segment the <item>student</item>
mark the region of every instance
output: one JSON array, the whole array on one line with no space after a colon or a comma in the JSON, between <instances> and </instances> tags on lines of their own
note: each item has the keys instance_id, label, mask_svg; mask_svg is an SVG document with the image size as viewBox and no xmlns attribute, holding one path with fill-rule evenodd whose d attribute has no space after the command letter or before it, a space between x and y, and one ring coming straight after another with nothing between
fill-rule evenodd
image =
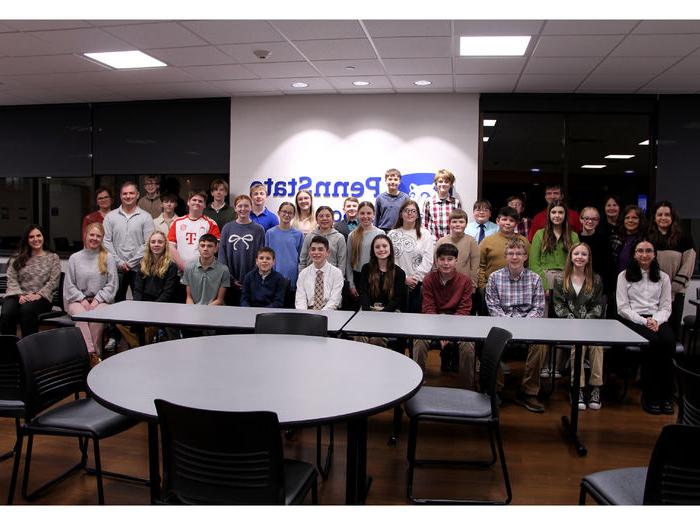
<instances>
[{"instance_id":1,"label":"student","mask_svg":"<svg viewBox=\"0 0 700 525\"><path fill-rule=\"evenodd\" d=\"M220 232L224 225L236 219L236 213L234 209L226 203L226 199L229 193L229 186L227 182L222 179L214 179L210 185L210 193L213 201L205 208L203 214L216 222Z\"/></svg>"},{"instance_id":2,"label":"student","mask_svg":"<svg viewBox=\"0 0 700 525\"><path fill-rule=\"evenodd\" d=\"M553 202L563 202L564 195L559 184L548 184L545 188L545 199L547 203L547 207L535 215L532 220L528 236L529 243L532 243L534 236L539 229L543 229L548 221L548 215L549 205ZM570 229L577 233L580 232L581 225L579 215L575 210L567 208L567 221Z\"/></svg>"},{"instance_id":3,"label":"student","mask_svg":"<svg viewBox=\"0 0 700 525\"><path fill-rule=\"evenodd\" d=\"M167 239L171 225L175 220L179 218L175 213L175 208L177 204L177 197L172 194L166 194L161 197L162 212L154 221L155 229L164 233Z\"/></svg>"},{"instance_id":4,"label":"student","mask_svg":"<svg viewBox=\"0 0 700 525\"><path fill-rule=\"evenodd\" d=\"M545 295L540 276L524 267L528 254L526 242L519 236L513 236L505 245L506 266L494 272L489 276L486 288L486 303L490 315L495 317L540 318L544 316ZM548 349L547 345L529 345L522 385L516 397L516 403L535 413L544 412L544 406L537 398L540 386L540 371Z\"/></svg>"},{"instance_id":5,"label":"student","mask_svg":"<svg viewBox=\"0 0 700 525\"><path fill-rule=\"evenodd\" d=\"M103 223L104 217L112 210L113 198L111 190L105 187L100 187L95 191L96 203L98 208L95 212L90 213L83 218L82 227L82 235L81 239L85 239L86 229L89 224L94 222Z\"/></svg>"},{"instance_id":6,"label":"student","mask_svg":"<svg viewBox=\"0 0 700 525\"><path fill-rule=\"evenodd\" d=\"M200 236L198 243L199 258L189 262L184 270L181 281L186 287L186 304L211 305L219 306L224 304L226 289L231 285L231 280L227 266L218 262L216 258L219 242L215 235L207 233Z\"/></svg>"},{"instance_id":7,"label":"student","mask_svg":"<svg viewBox=\"0 0 700 525\"><path fill-rule=\"evenodd\" d=\"M661 201L655 204L651 216L652 220L649 230L649 239L655 247L657 260L661 270L668 275L671 281L672 303L672 313L668 322L674 331L676 340L680 340L680 335L682 316L686 291L690 282L695 266L696 255L693 238L682 231L680 219L672 205L669 201Z\"/></svg>"},{"instance_id":8,"label":"student","mask_svg":"<svg viewBox=\"0 0 700 525\"><path fill-rule=\"evenodd\" d=\"M455 209L450 214L449 220L450 228L450 235L444 237L437 241L435 248L447 243L455 245L458 249L457 271L465 274L469 276L473 284L477 283L478 279L480 260L480 254L479 247L473 237L469 235L465 235L465 231L468 221L467 213L463 210L459 209Z\"/></svg>"},{"instance_id":9,"label":"student","mask_svg":"<svg viewBox=\"0 0 700 525\"><path fill-rule=\"evenodd\" d=\"M553 306L555 315L560 318L577 319L596 319L602 316L602 306L603 282L599 275L593 273L592 254L591 250L586 243L577 243L572 246L568 254L562 278L555 278L553 292ZM571 402L577 402L579 410L584 410L588 407L595 411L601 408L600 387L603 383L603 348L599 346L588 346L583 347L581 356L580 388L577 400ZM584 393L585 383L585 372L582 360L587 352L590 362L590 391L587 405ZM576 355L573 347L571 353L572 363ZM573 366L572 364L571 384L574 382ZM584 216L587 212L585 208L580 215Z\"/></svg>"},{"instance_id":10,"label":"student","mask_svg":"<svg viewBox=\"0 0 700 525\"><path fill-rule=\"evenodd\" d=\"M54 292L58 288L61 270L59 256L44 247L45 240L44 231L39 225L31 224L25 231L20 240L18 254L7 262L7 286L0 316L0 334L15 335L19 323L22 337L36 333L39 327L38 316L51 310Z\"/></svg>"},{"instance_id":11,"label":"student","mask_svg":"<svg viewBox=\"0 0 700 525\"><path fill-rule=\"evenodd\" d=\"M496 222L499 228L498 232L484 240L479 247L480 256L478 286L481 290L485 288L489 277L493 272L505 267L507 263L507 259L505 255L507 244L513 239L520 239L524 244L525 248L529 251L530 246L526 238L519 234L515 230L519 215L515 209L510 207L504 207L499 210Z\"/></svg>"},{"instance_id":12,"label":"student","mask_svg":"<svg viewBox=\"0 0 700 525\"><path fill-rule=\"evenodd\" d=\"M316 229L315 215L313 205L313 200L312 193L308 190L301 190L295 195L296 211L295 219L292 223L293 227L299 230L306 236L314 230Z\"/></svg>"},{"instance_id":13,"label":"student","mask_svg":"<svg viewBox=\"0 0 700 525\"><path fill-rule=\"evenodd\" d=\"M275 260L275 251L268 247L263 247L258 250L256 257L256 268L247 273L243 281L242 292L240 306L252 307L283 308L288 281L282 274L274 270Z\"/></svg>"},{"instance_id":14,"label":"student","mask_svg":"<svg viewBox=\"0 0 700 525\"><path fill-rule=\"evenodd\" d=\"M304 235L298 229L294 228L291 224L295 214L295 206L290 202L283 202L278 209L278 215L280 220L280 224L272 228L265 233L264 245L271 248L275 254L274 269L289 281L289 290L296 291L296 282L298 277L300 256L304 240Z\"/></svg>"},{"instance_id":15,"label":"student","mask_svg":"<svg viewBox=\"0 0 700 525\"><path fill-rule=\"evenodd\" d=\"M598 211L595 207L586 207L581 210L580 218L582 227L579 236L579 241L586 244L590 250L590 256L592 260L592 267L595 274L599 275L603 282L604 289L604 293L614 292L614 285L610 278L610 274L618 274L610 271L611 263L611 257L609 239L600 224L600 215Z\"/></svg>"},{"instance_id":16,"label":"student","mask_svg":"<svg viewBox=\"0 0 700 525\"><path fill-rule=\"evenodd\" d=\"M311 264L311 259L309 250L312 239L316 236L321 236L325 238L329 241L329 247L328 262L341 270L341 273L345 278L347 249L345 239L338 231L333 228L333 210L327 206L321 206L316 211L315 222L316 226L310 235L306 235L302 247L299 259L299 272Z\"/></svg>"},{"instance_id":17,"label":"student","mask_svg":"<svg viewBox=\"0 0 700 525\"><path fill-rule=\"evenodd\" d=\"M524 197L516 195L506 198L506 206L511 207L516 210L519 216L519 219L515 229L515 232L527 238L530 230L531 222L530 218L524 215L525 209L525 202Z\"/></svg>"},{"instance_id":18,"label":"student","mask_svg":"<svg viewBox=\"0 0 700 525\"><path fill-rule=\"evenodd\" d=\"M114 302L118 286L117 263L115 257L106 250L103 245L104 231L103 225L98 223L91 223L87 228L86 237L84 241L84 249L70 256L64 282L63 296L65 304L65 310L72 315L95 309ZM76 327L80 329L86 344L92 366L97 364L102 350L102 338L104 323L95 322L76 322Z\"/></svg>"},{"instance_id":19,"label":"student","mask_svg":"<svg viewBox=\"0 0 700 525\"><path fill-rule=\"evenodd\" d=\"M426 275L423 285L423 292L422 313L427 314L470 315L472 303L473 284L468 276L457 271L457 263L458 249L450 243L439 246L436 253L437 261L437 269ZM473 342L459 341L457 345L459 356L458 372L461 386L472 391L475 387L475 359L474 346ZM425 373L427 357L431 342L423 339L414 340L413 349L413 358ZM447 340L439 340L439 347L443 353L447 351L454 343Z\"/></svg>"},{"instance_id":20,"label":"student","mask_svg":"<svg viewBox=\"0 0 700 525\"><path fill-rule=\"evenodd\" d=\"M396 169L388 169L385 174L385 182L387 186L387 191L379 195L376 199L375 205L376 211L376 226L386 232L394 228L399 216L399 212L401 205L410 198L406 193L399 191L399 187L401 179L401 173Z\"/></svg>"},{"instance_id":21,"label":"student","mask_svg":"<svg viewBox=\"0 0 700 525\"><path fill-rule=\"evenodd\" d=\"M674 414L672 395L674 374L672 360L675 350L675 339L673 331L667 321L671 314L672 293L669 276L660 270L653 244L647 240L641 239L633 247L633 258L629 261L627 269L620 273L617 280L617 303L620 320L627 326L648 340L650 345L642 347L641 377L642 381L642 408L650 414Z\"/></svg>"},{"instance_id":22,"label":"student","mask_svg":"<svg viewBox=\"0 0 700 525\"><path fill-rule=\"evenodd\" d=\"M144 189L146 194L139 199L138 204L139 208L150 214L153 219L155 219L162 213L162 202L160 196L160 186L159 177L155 176L146 176L144 180Z\"/></svg>"},{"instance_id":23,"label":"student","mask_svg":"<svg viewBox=\"0 0 700 525\"><path fill-rule=\"evenodd\" d=\"M437 193L425 202L423 213L423 226L428 230L435 241L449 234L449 214L454 209L462 207L460 201L456 197L452 196L452 191L455 181L455 176L449 171L445 169L441 169L435 174L434 181Z\"/></svg>"},{"instance_id":24,"label":"student","mask_svg":"<svg viewBox=\"0 0 700 525\"><path fill-rule=\"evenodd\" d=\"M473 206L473 215L474 221L468 224L464 232L475 239L479 245L487 237L494 234L498 231L498 226L493 222L489 220L491 216L492 210L491 203L487 200L481 200L475 202Z\"/></svg>"},{"instance_id":25,"label":"student","mask_svg":"<svg viewBox=\"0 0 700 525\"><path fill-rule=\"evenodd\" d=\"M310 239L309 254L312 264L303 269L299 274L296 290L295 305L296 309L325 310L335 310L339 308L342 298L342 291L344 281L342 271L328 262L329 250L329 242L327 238L320 235L315 235Z\"/></svg>"},{"instance_id":26,"label":"student","mask_svg":"<svg viewBox=\"0 0 700 525\"><path fill-rule=\"evenodd\" d=\"M218 261L228 267L231 280L226 300L227 305L239 306L243 281L246 274L254 268L257 251L264 245L265 231L263 227L251 220L252 200L248 195L243 194L234 198L234 205L237 215L236 220L230 222L225 225L221 236L222 240L218 254Z\"/></svg>"},{"instance_id":27,"label":"student","mask_svg":"<svg viewBox=\"0 0 700 525\"><path fill-rule=\"evenodd\" d=\"M250 187L250 195L252 202L252 209L250 215L252 221L262 226L265 231L279 224L279 220L277 216L268 210L265 205L267 197L267 192L264 185L257 183Z\"/></svg>"},{"instance_id":28,"label":"student","mask_svg":"<svg viewBox=\"0 0 700 525\"><path fill-rule=\"evenodd\" d=\"M370 261L363 265L360 275L358 290L361 308L366 311L381 311L392 312L405 310L407 297L406 277L404 271L395 264L394 249L390 238L383 233L373 238L371 245Z\"/></svg>"},{"instance_id":29,"label":"student","mask_svg":"<svg viewBox=\"0 0 700 525\"><path fill-rule=\"evenodd\" d=\"M609 195L604 202L604 206L605 220L602 225L605 232L609 237L619 229L621 220L622 202L618 197Z\"/></svg>"},{"instance_id":30,"label":"student","mask_svg":"<svg viewBox=\"0 0 700 525\"><path fill-rule=\"evenodd\" d=\"M345 277L348 282L350 296L354 299L359 298L359 293L356 288L359 283L360 272L363 265L369 262L371 243L374 238L384 232L375 226L374 226L375 212L374 206L371 202L365 201L358 206L358 213L360 225L348 236L346 251L346 266Z\"/></svg>"},{"instance_id":31,"label":"student","mask_svg":"<svg viewBox=\"0 0 700 525\"><path fill-rule=\"evenodd\" d=\"M647 228L643 210L637 206L633 205L626 206L622 215L623 219L617 230L610 237L610 244L612 264L615 272L618 273L626 269L631 261L634 259L634 246L643 238Z\"/></svg>"},{"instance_id":32,"label":"student","mask_svg":"<svg viewBox=\"0 0 700 525\"><path fill-rule=\"evenodd\" d=\"M168 234L172 256L181 273L187 264L199 257L199 239L203 234L210 233L219 239L220 231L215 221L203 215L206 199L206 193L202 190L194 190L189 193L187 204L188 208L188 214L173 221Z\"/></svg>"},{"instance_id":33,"label":"student","mask_svg":"<svg viewBox=\"0 0 700 525\"><path fill-rule=\"evenodd\" d=\"M406 273L406 284L409 290L408 311L414 313L421 313L421 292L422 282L426 274L432 270L433 262L435 241L429 231L423 227L417 202L409 200L402 205L395 229L391 230L388 235L391 240L396 256L396 264Z\"/></svg>"},{"instance_id":34,"label":"student","mask_svg":"<svg viewBox=\"0 0 700 525\"><path fill-rule=\"evenodd\" d=\"M343 219L334 223L334 228L343 235L346 241L349 234L359 225L358 214L359 200L354 197L349 197L344 200L343 207L344 215Z\"/></svg>"}]
</instances>

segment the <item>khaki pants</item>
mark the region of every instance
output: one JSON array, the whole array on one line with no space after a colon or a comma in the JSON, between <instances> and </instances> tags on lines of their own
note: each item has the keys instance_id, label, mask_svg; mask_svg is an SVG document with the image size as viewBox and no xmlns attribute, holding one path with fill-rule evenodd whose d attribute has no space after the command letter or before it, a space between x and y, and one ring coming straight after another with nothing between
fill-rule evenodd
<instances>
[{"instance_id":1,"label":"khaki pants","mask_svg":"<svg viewBox=\"0 0 700 525\"><path fill-rule=\"evenodd\" d=\"M588 353L590 364L590 377L589 384L592 386L601 386L603 383L602 377L603 367L603 347L599 346L583 346L581 354L580 386L582 389L585 385L585 372L583 362L585 354ZM571 378L571 382L573 385L575 349L572 346L571 353Z\"/></svg>"},{"instance_id":2,"label":"khaki pants","mask_svg":"<svg viewBox=\"0 0 700 525\"><path fill-rule=\"evenodd\" d=\"M130 348L134 348L140 346L138 335L138 333L129 326L125 325L117 324L117 328ZM157 328L153 326L147 326L141 329L145 330L145 344L151 344L157 331Z\"/></svg>"},{"instance_id":3,"label":"khaki pants","mask_svg":"<svg viewBox=\"0 0 700 525\"><path fill-rule=\"evenodd\" d=\"M475 359L474 343L461 341L457 343L459 355L459 369L458 373L461 385L465 388L471 390L475 389ZM416 339L413 345L413 358L423 371L425 373L428 352L430 348L430 340L420 339Z\"/></svg>"},{"instance_id":4,"label":"khaki pants","mask_svg":"<svg viewBox=\"0 0 700 525\"><path fill-rule=\"evenodd\" d=\"M355 336L353 339L357 342L375 345L378 346L387 347L388 342L388 338L382 337Z\"/></svg>"},{"instance_id":5,"label":"khaki pants","mask_svg":"<svg viewBox=\"0 0 700 525\"><path fill-rule=\"evenodd\" d=\"M536 344L528 346L528 352L525 364L524 374L521 388L526 395L538 395L540 386L540 370L544 363L549 348L548 345ZM497 390L502 391L504 384L504 379L502 369L499 367L497 375Z\"/></svg>"}]
</instances>

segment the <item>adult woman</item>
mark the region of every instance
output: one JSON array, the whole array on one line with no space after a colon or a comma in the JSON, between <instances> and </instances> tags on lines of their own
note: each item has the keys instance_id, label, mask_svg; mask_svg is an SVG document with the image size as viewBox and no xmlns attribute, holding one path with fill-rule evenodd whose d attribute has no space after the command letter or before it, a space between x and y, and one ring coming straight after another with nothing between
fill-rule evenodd
<instances>
[{"instance_id":1,"label":"adult woman","mask_svg":"<svg viewBox=\"0 0 700 525\"><path fill-rule=\"evenodd\" d=\"M316 223L314 219L313 198L311 192L307 190L300 190L295 197L296 209L296 215L292 223L292 226L302 232L305 236L316 228Z\"/></svg>"},{"instance_id":2,"label":"adult woman","mask_svg":"<svg viewBox=\"0 0 700 525\"><path fill-rule=\"evenodd\" d=\"M614 233L610 236L611 257L615 272L619 273L627 268L630 262L634 257L634 247L641 238L646 230L646 225L643 211L638 206L632 205L627 205L624 210L622 223Z\"/></svg>"},{"instance_id":3,"label":"adult woman","mask_svg":"<svg viewBox=\"0 0 700 525\"><path fill-rule=\"evenodd\" d=\"M74 254L69 258L63 293L66 311L71 315L95 309L114 301L118 285L117 267L115 258L107 252L103 245L104 229L101 223L92 223L87 227L84 242L84 249ZM98 362L102 347L103 323L95 323L77 322L76 325L82 332L92 363Z\"/></svg>"},{"instance_id":4,"label":"adult woman","mask_svg":"<svg viewBox=\"0 0 700 525\"><path fill-rule=\"evenodd\" d=\"M99 187L95 192L96 198L97 210L85 216L82 223L82 238L85 239L86 230L88 225L94 222L102 223L106 215L112 210L113 198L111 190L105 187Z\"/></svg>"},{"instance_id":5,"label":"adult woman","mask_svg":"<svg viewBox=\"0 0 700 525\"><path fill-rule=\"evenodd\" d=\"M668 275L660 270L653 244L643 239L633 245L633 258L629 261L627 269L618 275L616 294L618 313L622 322L649 341L649 345L642 348L641 376L642 380L642 408L652 414L673 414L672 390L673 386L673 370L672 359L675 349L675 339L673 331L667 322L671 314L671 284Z\"/></svg>"},{"instance_id":6,"label":"adult woman","mask_svg":"<svg viewBox=\"0 0 700 525\"><path fill-rule=\"evenodd\" d=\"M381 234L373 238L371 243L370 258L369 262L363 265L360 275L358 286L360 304L363 310L370 311L385 311L390 312L399 311L406 308L407 290L405 282L406 277L404 271L395 264L394 249L390 239L387 235ZM386 347L387 339L379 337L371 338L360 336L357 340Z\"/></svg>"},{"instance_id":7,"label":"adult woman","mask_svg":"<svg viewBox=\"0 0 700 525\"><path fill-rule=\"evenodd\" d=\"M292 221L295 216L295 206L290 202L283 202L278 208L279 224L268 230L265 235L265 246L274 249L275 259L274 269L281 274L289 281L288 292L290 299L294 296L298 274L299 260L304 240L304 234L292 226Z\"/></svg>"},{"instance_id":8,"label":"adult woman","mask_svg":"<svg viewBox=\"0 0 700 525\"><path fill-rule=\"evenodd\" d=\"M680 334L682 315L686 290L691 279L695 264L696 255L693 238L682 231L679 217L669 201L659 201L653 208L649 233L649 239L655 247L657 260L661 270L667 274L671 280L672 302L672 310L671 317L668 321L673 330L677 340L680 340Z\"/></svg>"},{"instance_id":9,"label":"adult woman","mask_svg":"<svg viewBox=\"0 0 700 525\"><path fill-rule=\"evenodd\" d=\"M622 204L618 197L611 195L605 199L604 206L605 219L602 223L601 226L608 236L615 232L618 229L620 221L620 215L622 208Z\"/></svg>"},{"instance_id":10,"label":"adult woman","mask_svg":"<svg viewBox=\"0 0 700 525\"><path fill-rule=\"evenodd\" d=\"M328 262L332 265L340 269L344 277L345 276L346 266L346 241L342 234L333 228L333 210L327 206L320 206L316 211L316 226L310 235L306 235L299 258L299 272L311 264L311 260L308 254L311 241L317 234L324 237L329 241L329 249Z\"/></svg>"},{"instance_id":11,"label":"adult woman","mask_svg":"<svg viewBox=\"0 0 700 525\"><path fill-rule=\"evenodd\" d=\"M0 318L0 330L2 334L15 335L18 323L23 337L38 332L38 315L51 310L53 295L58 286L61 272L59 256L44 248L45 237L41 226L32 224L25 231L20 241L18 254L9 262L7 272L7 288Z\"/></svg>"},{"instance_id":12,"label":"adult woman","mask_svg":"<svg viewBox=\"0 0 700 525\"><path fill-rule=\"evenodd\" d=\"M369 262L372 241L376 236L385 233L374 225L375 215L375 209L374 204L368 201L362 201L358 208L358 212L359 226L349 234L347 242L346 263L346 268L345 277L348 282L349 295L354 299L358 298L359 294L357 287L359 283L360 273L363 265Z\"/></svg>"},{"instance_id":13,"label":"adult woman","mask_svg":"<svg viewBox=\"0 0 700 525\"><path fill-rule=\"evenodd\" d=\"M421 226L422 222L418 204L413 200L405 201L399 211L399 217L395 229L391 230L388 235L392 242L396 255L396 264L406 273L406 284L409 290L409 297L408 312L421 313L421 289L423 278L431 270L433 263L435 240L428 230Z\"/></svg>"},{"instance_id":14,"label":"adult woman","mask_svg":"<svg viewBox=\"0 0 700 525\"><path fill-rule=\"evenodd\" d=\"M602 307L603 281L598 274L593 273L591 251L590 247L584 243L578 243L573 245L568 253L562 277L555 279L553 290L553 308L556 316L560 318L579 319L596 319L602 317ZM581 358L580 388L577 402L580 410L586 410L586 403L584 394L585 378L585 372L583 366L583 356L588 352L591 368L588 407L594 410L601 409L600 392L600 387L603 383L602 379L603 365L603 348L599 346L584 346ZM574 356L573 348L570 355L573 362ZM572 373L572 384L574 378Z\"/></svg>"}]
</instances>

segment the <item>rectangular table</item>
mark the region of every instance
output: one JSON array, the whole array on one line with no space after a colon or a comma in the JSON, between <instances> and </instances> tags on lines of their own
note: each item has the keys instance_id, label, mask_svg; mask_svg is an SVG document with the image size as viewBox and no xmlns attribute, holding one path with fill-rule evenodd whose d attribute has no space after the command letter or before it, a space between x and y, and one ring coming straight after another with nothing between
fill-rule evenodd
<instances>
[{"instance_id":1,"label":"rectangular table","mask_svg":"<svg viewBox=\"0 0 700 525\"><path fill-rule=\"evenodd\" d=\"M481 341L485 340L490 329L496 326L512 332L512 342L571 345L575 347L575 356L573 369L574 377L571 394L573 399L578 399L581 366L580 359L583 345L648 345L647 340L616 320L592 319L519 318L474 316L435 315L360 311L343 327L343 333L351 335L373 335L377 336ZM568 436L574 441L578 454L582 456L588 452L578 437L578 403L571 403L570 419L566 416L562 416L562 423Z\"/></svg>"}]
</instances>

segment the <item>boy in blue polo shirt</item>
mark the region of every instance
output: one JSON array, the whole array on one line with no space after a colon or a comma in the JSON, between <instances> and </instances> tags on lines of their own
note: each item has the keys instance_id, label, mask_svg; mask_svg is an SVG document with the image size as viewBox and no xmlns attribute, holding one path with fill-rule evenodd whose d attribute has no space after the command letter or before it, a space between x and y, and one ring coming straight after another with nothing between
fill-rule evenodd
<instances>
[{"instance_id":1,"label":"boy in blue polo shirt","mask_svg":"<svg viewBox=\"0 0 700 525\"><path fill-rule=\"evenodd\" d=\"M250 195L252 203L252 210L250 214L250 219L263 227L265 231L279 224L279 219L275 214L266 208L267 191L264 185L259 183L257 183L250 187Z\"/></svg>"},{"instance_id":2,"label":"boy in blue polo shirt","mask_svg":"<svg viewBox=\"0 0 700 525\"><path fill-rule=\"evenodd\" d=\"M258 250L256 257L256 268L247 273L244 278L240 306L260 307L279 308L283 307L285 295L288 283L287 279L280 273L273 269L275 262L275 254L273 249L268 247L263 247Z\"/></svg>"}]
</instances>

